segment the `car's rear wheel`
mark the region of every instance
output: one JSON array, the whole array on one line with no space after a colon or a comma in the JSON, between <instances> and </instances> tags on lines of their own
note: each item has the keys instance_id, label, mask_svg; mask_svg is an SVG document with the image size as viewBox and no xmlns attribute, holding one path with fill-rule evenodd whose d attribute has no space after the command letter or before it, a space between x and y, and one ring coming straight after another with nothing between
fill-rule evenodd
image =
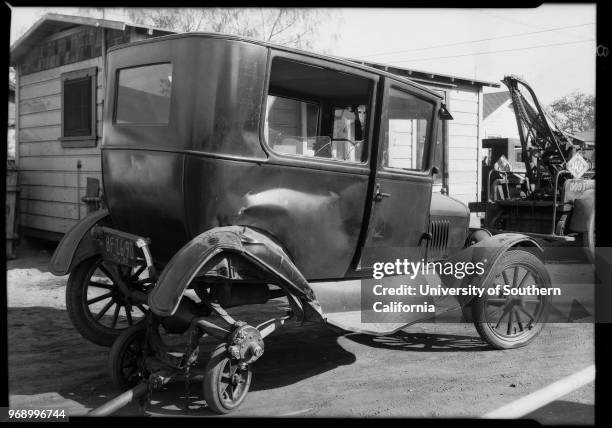
<instances>
[{"instance_id":1,"label":"car's rear wheel","mask_svg":"<svg viewBox=\"0 0 612 428\"><path fill-rule=\"evenodd\" d=\"M474 300L472 307L472 315L476 329L483 340L495 349L506 349L522 347L531 342L541 331L547 318L550 299L549 295L507 295L502 288L498 294L490 296L486 293L481 297ZM492 283L485 284L485 288L494 287L498 284L508 285L509 289L524 290L534 284L536 289L549 288L551 283L549 275L544 265L539 258L527 251L512 249L503 254L492 272Z\"/></svg>"},{"instance_id":2,"label":"car's rear wheel","mask_svg":"<svg viewBox=\"0 0 612 428\"><path fill-rule=\"evenodd\" d=\"M73 269L69 277L66 290L66 304L69 315L74 326L85 339L102 346L111 346L116 338L127 328L143 320L148 309L144 304L135 304L128 299L117 285L117 281L107 263L98 255L83 261ZM147 286L138 278L145 269L117 266L117 270L128 287L145 291Z\"/></svg>"}]
</instances>

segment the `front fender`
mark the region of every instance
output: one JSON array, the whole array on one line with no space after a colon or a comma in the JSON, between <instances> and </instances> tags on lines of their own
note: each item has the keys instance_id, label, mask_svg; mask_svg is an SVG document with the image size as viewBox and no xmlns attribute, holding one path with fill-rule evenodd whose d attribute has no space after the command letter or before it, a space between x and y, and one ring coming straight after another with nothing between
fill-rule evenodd
<instances>
[{"instance_id":1,"label":"front fender","mask_svg":"<svg viewBox=\"0 0 612 428\"><path fill-rule=\"evenodd\" d=\"M155 287L148 295L148 304L152 312L157 315L166 317L174 314L187 287L200 270L217 255L224 252L228 252L238 254L278 279L283 287L305 304L303 310L306 317L321 313L320 307L315 298L314 293L306 280L282 248L271 239L263 234L245 226L229 226L214 228L197 236L179 250L172 258L163 270ZM308 309L314 309L314 314Z\"/></svg>"},{"instance_id":2,"label":"front fender","mask_svg":"<svg viewBox=\"0 0 612 428\"><path fill-rule=\"evenodd\" d=\"M528 236L516 233L502 233L484 239L452 255L444 260L454 263L467 263L465 262L477 263L482 262L483 273L457 278L453 275L441 275L441 279L444 287L449 288L468 288L469 284L475 287L482 287L483 284L487 284L491 278L493 268L502 255L511 248L522 247L526 247L535 253L538 257L543 258L544 254L543 248L532 238ZM467 304L472 300L474 296L458 296L459 303L463 306Z\"/></svg>"},{"instance_id":3,"label":"front fender","mask_svg":"<svg viewBox=\"0 0 612 428\"><path fill-rule=\"evenodd\" d=\"M63 237L56 249L49 263L48 268L51 273L58 276L66 275L71 272L72 268L85 259L97 254L96 250L89 232L94 225L108 222L110 218L108 210L102 209L90 214L74 225Z\"/></svg>"}]
</instances>

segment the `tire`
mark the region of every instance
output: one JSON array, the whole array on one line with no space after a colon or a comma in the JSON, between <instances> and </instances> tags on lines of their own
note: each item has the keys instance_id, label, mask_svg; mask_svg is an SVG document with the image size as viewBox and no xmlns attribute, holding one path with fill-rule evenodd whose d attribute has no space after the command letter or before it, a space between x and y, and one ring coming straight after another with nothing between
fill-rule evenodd
<instances>
[{"instance_id":1,"label":"tire","mask_svg":"<svg viewBox=\"0 0 612 428\"><path fill-rule=\"evenodd\" d=\"M114 386L121 390L126 390L132 388L148 377L149 373L140 365L142 354L144 351L144 344L146 332L146 323L140 323L123 331L115 341L112 346L109 354L108 365L108 370Z\"/></svg>"},{"instance_id":2,"label":"tire","mask_svg":"<svg viewBox=\"0 0 612 428\"><path fill-rule=\"evenodd\" d=\"M228 358L226 344L220 344L213 352L209 361L205 369L203 384L203 395L206 402L211 411L218 414L227 414L239 407L246 397L251 384L252 374L249 365L245 370L235 369L240 378L240 388L236 396L236 389L235 382L232 381L232 370L237 366L237 362ZM223 374L230 374L228 381L233 383L223 390L223 379L228 377ZM227 393L231 388L231 392Z\"/></svg>"},{"instance_id":3,"label":"tire","mask_svg":"<svg viewBox=\"0 0 612 428\"><path fill-rule=\"evenodd\" d=\"M547 318L550 304L550 296L488 296L486 292L482 297L476 297L473 302L472 315L476 329L483 340L492 347L496 349L505 349L518 348L526 345L536 338L542 329ZM532 253L522 250L511 249L502 255L494 268L492 284L484 284L485 288L499 284L511 284L512 288L528 286L533 284L540 288L548 288L551 284L550 277L543 263ZM518 269L517 278L513 278ZM523 319L528 320L523 326ZM501 312L500 318L496 316Z\"/></svg>"},{"instance_id":4,"label":"tire","mask_svg":"<svg viewBox=\"0 0 612 428\"><path fill-rule=\"evenodd\" d=\"M98 279L100 272L101 257L95 256L83 261L74 268L69 276L66 291L66 305L69 316L74 326L82 337L98 345L110 347L118 336L128 327L144 319L147 309L141 305L137 307L131 306L125 301L122 293L110 277ZM89 298L88 292L95 289L106 289L102 294ZM114 307L112 320L101 318ZM141 312L142 317L136 318L132 313L135 309ZM119 318L122 308L126 319ZM96 319L102 310L104 312L100 319ZM96 314L95 306L102 307ZM96 274L96 281L91 280ZM109 296L104 299L100 299L104 296ZM109 325L104 325L106 321Z\"/></svg>"}]
</instances>

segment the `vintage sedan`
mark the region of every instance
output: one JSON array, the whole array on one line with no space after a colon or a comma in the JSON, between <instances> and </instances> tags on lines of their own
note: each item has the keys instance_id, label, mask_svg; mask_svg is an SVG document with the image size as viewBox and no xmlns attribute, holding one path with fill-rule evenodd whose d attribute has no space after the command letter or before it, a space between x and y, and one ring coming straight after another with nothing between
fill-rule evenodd
<instances>
[{"instance_id":1,"label":"vintage sedan","mask_svg":"<svg viewBox=\"0 0 612 428\"><path fill-rule=\"evenodd\" d=\"M264 353L264 338L289 317L371 334L390 334L408 325L432 317L431 313L407 312L386 322L365 317L362 291L372 279L374 263L398 260L481 262L483 274L441 279L445 287L461 288L498 283L547 287L551 281L541 260L541 249L533 239L519 234L490 235L486 230L469 230L469 211L462 203L432 190L433 175L437 173L434 145L439 121L453 119L436 93L407 79L345 60L303 52L243 38L214 34L191 33L146 40L113 48L108 54L102 154L105 207L84 219L65 235L49 265L54 275L70 274L67 290L67 309L77 330L88 340L112 347L109 367L114 381L121 388L136 387L141 394L147 385L159 386L196 364L201 337L209 336L219 341L204 370L204 397L211 410L224 414L238 407L247 394L251 380L251 365ZM458 298L456 304L472 314L478 332L492 346L501 350L525 345L539 333L546 318L547 296L529 300L486 296ZM256 326L233 318L225 308L264 302L285 295L290 311ZM188 338L178 348L167 341L168 334Z\"/></svg>"}]
</instances>

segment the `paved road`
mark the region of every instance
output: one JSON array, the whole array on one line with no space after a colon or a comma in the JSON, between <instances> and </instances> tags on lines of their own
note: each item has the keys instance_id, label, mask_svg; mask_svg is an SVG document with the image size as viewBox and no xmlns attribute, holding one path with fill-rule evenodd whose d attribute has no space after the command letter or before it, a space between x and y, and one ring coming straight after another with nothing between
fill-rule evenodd
<instances>
[{"instance_id":1,"label":"paved road","mask_svg":"<svg viewBox=\"0 0 612 428\"><path fill-rule=\"evenodd\" d=\"M391 337L374 337L357 334L343 334L318 325L301 326L292 323L266 339L266 353L254 366L253 389L235 416L345 416L476 417L536 390L592 364L594 360L594 329L592 323L552 324L546 326L539 338L527 347L515 350L497 351L489 349L479 339L473 325L460 323L417 324ZM66 407L73 414L82 414L116 395L105 371L108 349L91 344L80 337L71 326L63 304L63 296L66 278L54 278L44 267L49 254L38 251L9 264L8 308L10 392L12 406ZM588 385L529 416L545 423L559 422L593 424L594 385ZM178 382L154 394L150 413L183 416L184 383ZM551 263L548 267L553 277L567 282L570 274L576 276L576 282L582 282L589 269ZM192 415L210 416L201 397L197 378L192 381ZM141 411L136 404L121 410L120 415L137 415ZM274 304L266 306L265 312L274 308Z\"/></svg>"}]
</instances>

